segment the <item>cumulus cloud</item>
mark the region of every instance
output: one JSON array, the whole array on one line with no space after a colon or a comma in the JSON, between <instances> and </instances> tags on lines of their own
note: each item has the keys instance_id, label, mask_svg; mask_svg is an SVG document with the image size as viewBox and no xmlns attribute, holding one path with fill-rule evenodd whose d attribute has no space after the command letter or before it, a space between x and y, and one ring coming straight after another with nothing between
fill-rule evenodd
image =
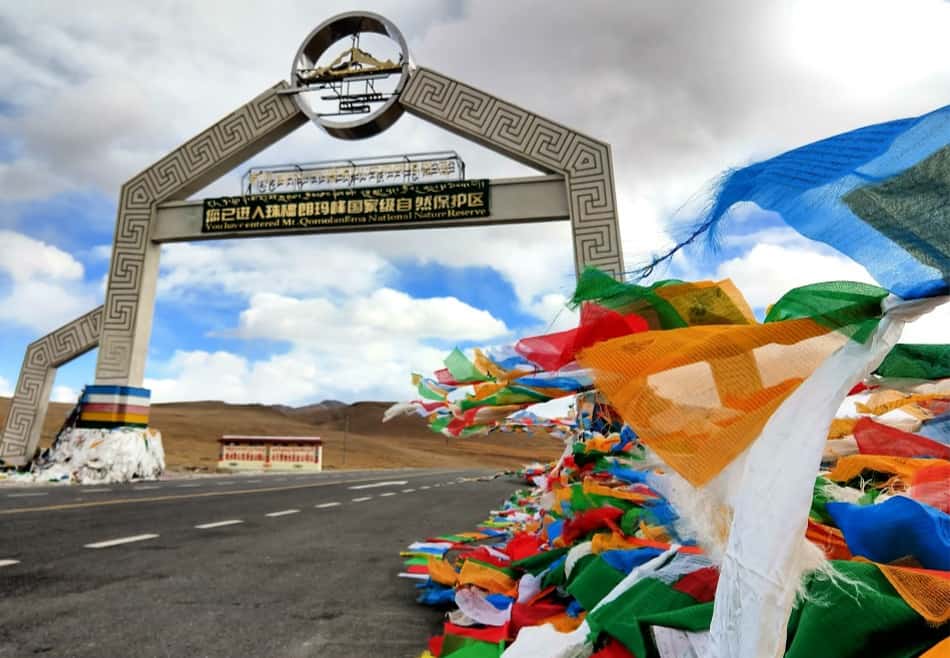
<instances>
[{"instance_id":1,"label":"cumulus cloud","mask_svg":"<svg viewBox=\"0 0 950 658\"><path fill-rule=\"evenodd\" d=\"M874 0L759 2L700 3L680 1L553 3L534 0L506 3L377 0L365 6L394 20L405 33L415 60L612 144L624 253L629 267L670 244L667 219L688 198L721 170L860 125L924 112L944 103L950 79L950 10L939 0L897 3ZM287 3L261 21L261 4L235 0L224 13L213 3L98 3L95 13L37 0L0 7L0 99L0 184L5 200L43 199L68 189L93 190L115 199L120 183L278 80L285 78L299 39L333 13L352 9L345 0ZM378 233L165 246L159 294L187 305L219 291L249 300L246 312L259 308L265 293L319 313L318 299L355 314L358 301L385 285L388 273L405 261L494 268L513 285L521 310L560 329L572 316L557 307L571 292L574 273L569 225L563 223L493 228ZM470 177L520 176L531 170L408 115L387 132L371 140L340 142L307 125L199 194L234 194L246 166L449 149L462 154ZM868 280L863 269L826 250L814 250L778 230L737 246L743 254L723 263L716 274L733 277L755 306L764 306L793 286L829 278ZM35 261L13 250L4 257L31 274L20 278L0 269L12 283L0 308L0 322L24 324L44 332L94 306L102 291L89 294L79 261L30 245ZM305 391L307 376L326 372L303 338L286 355L252 362L237 354L189 351L153 368L158 387L172 381L197 396L211 366L233 374L237 392ZM393 351L429 359L430 349L408 339L406 343L359 348L363 366L382 354L375 376L403 380L405 362L388 356Z\"/></svg>"},{"instance_id":2,"label":"cumulus cloud","mask_svg":"<svg viewBox=\"0 0 950 658\"><path fill-rule=\"evenodd\" d=\"M393 19L404 30L415 60L612 143L626 247L635 256L647 242L662 242L664 218L704 182L726 167L860 125L925 111L945 102L941 92L948 84L950 12L940 0L897 4L876 0L846 0L831 7L819 0L773 3L747 0L725 3L662 2L561 4L532 0L498 6L490 3L379 0L366 6ZM0 97L12 100L15 110L0 119L0 135L18 142L20 155L0 176L17 176L17 186L3 185L10 193L47 195L59 186L94 187L113 197L120 182L287 73L297 40L335 12L352 9L344 0L314 4L299 0L259 21L260 5L232 2L232 11L220 12L214 4L169 5L159 2L84 13L67 11L51 1L13 4L0 11L1 63L7 74L0 84ZM522 175L526 169L410 116L372 141L341 142L307 126L263 154L257 161L302 161L456 147L467 160L471 175ZM224 188L234 191L243 168L229 176ZM103 17L121 14L121 26ZM413 240L397 233L394 241Z\"/></svg>"},{"instance_id":3,"label":"cumulus cloud","mask_svg":"<svg viewBox=\"0 0 950 658\"><path fill-rule=\"evenodd\" d=\"M8 380L0 376L0 397L12 397L13 393L13 387Z\"/></svg>"},{"instance_id":4,"label":"cumulus cloud","mask_svg":"<svg viewBox=\"0 0 950 658\"><path fill-rule=\"evenodd\" d=\"M292 341L297 344L317 344L334 347L344 347L356 342L438 339L461 341L487 341L509 333L505 324L486 311L475 308L452 297L417 299L398 291L382 287L366 297L351 298L338 305L324 298L298 299L267 293L254 296L248 309L241 312L237 336L250 339L261 338Z\"/></svg>"},{"instance_id":5,"label":"cumulus cloud","mask_svg":"<svg viewBox=\"0 0 950 658\"><path fill-rule=\"evenodd\" d=\"M231 352L179 351L167 362L156 365L162 376L145 378L145 386L151 390L153 402L214 399L238 403L246 402L302 404L328 398L397 400L406 397L409 392L408 376L413 367L429 370L439 367L442 351L417 344L371 343L353 343L349 349L332 351L303 346L265 359L253 360Z\"/></svg>"},{"instance_id":6,"label":"cumulus cloud","mask_svg":"<svg viewBox=\"0 0 950 658\"><path fill-rule=\"evenodd\" d=\"M83 279L84 266L69 254L49 244L39 241L17 232L0 230L0 268L16 281L25 281L34 278L54 279L70 281L75 281Z\"/></svg>"},{"instance_id":7,"label":"cumulus cloud","mask_svg":"<svg viewBox=\"0 0 950 658\"><path fill-rule=\"evenodd\" d=\"M331 290L346 294L362 293L377 287L390 267L389 263L377 254L333 241L320 240L316 235L233 241L222 244L174 244L163 247L161 262L162 271L159 283L159 294L167 298L186 296L190 293L215 290L246 297L262 292L282 294L315 294Z\"/></svg>"},{"instance_id":8,"label":"cumulus cloud","mask_svg":"<svg viewBox=\"0 0 950 658\"><path fill-rule=\"evenodd\" d=\"M83 279L84 271L83 265L71 255L54 246L14 231L0 230L0 282L6 277L10 283L0 295L0 323L30 328L45 333L93 308L94 298Z\"/></svg>"},{"instance_id":9,"label":"cumulus cloud","mask_svg":"<svg viewBox=\"0 0 950 658\"><path fill-rule=\"evenodd\" d=\"M915 321L906 325L901 336L901 342L912 343L945 344L950 343L950 303L946 303Z\"/></svg>"},{"instance_id":10,"label":"cumulus cloud","mask_svg":"<svg viewBox=\"0 0 950 658\"><path fill-rule=\"evenodd\" d=\"M430 372L439 367L445 351L427 345L428 340L461 341L489 341L509 335L508 327L492 315L453 298L417 299L398 291L382 287L365 297L349 297L336 302L326 298L301 299L269 293L255 293L232 335L245 339L288 342L290 350L264 359L252 360L231 352L179 351L166 363L155 364L154 370L165 375L145 380L155 400L221 399L232 402L265 402L302 403L324 398L396 399L408 395L408 374L413 371Z\"/></svg>"},{"instance_id":11,"label":"cumulus cloud","mask_svg":"<svg viewBox=\"0 0 950 658\"><path fill-rule=\"evenodd\" d=\"M717 271L717 278L731 278L753 308L763 308L775 302L781 294L795 287L824 281L847 280L874 283L873 279L864 268L850 259L796 246L792 247L770 244L758 244L742 256L728 260L721 264Z\"/></svg>"},{"instance_id":12,"label":"cumulus cloud","mask_svg":"<svg viewBox=\"0 0 950 658\"><path fill-rule=\"evenodd\" d=\"M68 386L62 385L55 385L51 395L51 401L55 402L72 403L76 403L79 398L79 394L77 390Z\"/></svg>"}]
</instances>

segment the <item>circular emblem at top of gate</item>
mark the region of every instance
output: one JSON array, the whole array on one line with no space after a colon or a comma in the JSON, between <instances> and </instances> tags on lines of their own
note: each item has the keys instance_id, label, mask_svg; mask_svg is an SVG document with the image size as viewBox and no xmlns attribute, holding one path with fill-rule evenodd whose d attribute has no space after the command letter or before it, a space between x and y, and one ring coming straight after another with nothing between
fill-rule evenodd
<instances>
[{"instance_id":1,"label":"circular emblem at top of gate","mask_svg":"<svg viewBox=\"0 0 950 658\"><path fill-rule=\"evenodd\" d=\"M294 58L291 75L295 103L309 118L333 136L344 139L360 139L380 133L393 124L404 111L398 99L408 77L411 64L405 39L392 22L377 14L366 12L348 12L336 16L324 22L307 36Z\"/></svg>"}]
</instances>

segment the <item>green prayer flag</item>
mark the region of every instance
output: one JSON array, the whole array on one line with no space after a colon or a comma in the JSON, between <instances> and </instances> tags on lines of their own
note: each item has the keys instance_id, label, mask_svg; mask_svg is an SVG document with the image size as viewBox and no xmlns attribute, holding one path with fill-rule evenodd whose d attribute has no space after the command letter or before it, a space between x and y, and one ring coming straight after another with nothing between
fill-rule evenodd
<instances>
[{"instance_id":1,"label":"green prayer flag","mask_svg":"<svg viewBox=\"0 0 950 658\"><path fill-rule=\"evenodd\" d=\"M480 372L468 358L456 347L443 362L456 382L463 383L470 383L490 381L490 377Z\"/></svg>"},{"instance_id":2,"label":"green prayer flag","mask_svg":"<svg viewBox=\"0 0 950 658\"><path fill-rule=\"evenodd\" d=\"M771 307L765 319L765 323L808 318L821 325L842 333L863 344L872 335L882 316L881 302L890 294L886 289L865 283L836 281L803 286L789 291Z\"/></svg>"},{"instance_id":3,"label":"green prayer flag","mask_svg":"<svg viewBox=\"0 0 950 658\"><path fill-rule=\"evenodd\" d=\"M549 565L568 552L569 547L562 547L540 552L534 555L518 560L511 562L512 568L528 572L536 576L548 568Z\"/></svg>"},{"instance_id":4,"label":"green prayer flag","mask_svg":"<svg viewBox=\"0 0 950 658\"><path fill-rule=\"evenodd\" d=\"M504 650L505 642L494 643L456 635L445 634L442 646L441 658L499 658Z\"/></svg>"},{"instance_id":5,"label":"green prayer flag","mask_svg":"<svg viewBox=\"0 0 950 658\"><path fill-rule=\"evenodd\" d=\"M591 610L624 578L625 574L612 567L603 559L598 554L584 564L579 563L575 566L571 581L567 588L568 592L576 599L585 610Z\"/></svg>"},{"instance_id":6,"label":"green prayer flag","mask_svg":"<svg viewBox=\"0 0 950 658\"><path fill-rule=\"evenodd\" d=\"M647 615L675 610L695 605L696 601L689 595L678 591L661 581L651 578L645 578L612 601L591 612L586 620L594 633L605 632L619 641L638 658L656 655L650 635L641 625L641 618Z\"/></svg>"},{"instance_id":7,"label":"green prayer flag","mask_svg":"<svg viewBox=\"0 0 950 658\"><path fill-rule=\"evenodd\" d=\"M789 642L785 658L815 658L825 656L839 658L913 658L946 637L947 627L933 628L901 598L876 566L867 562L833 561L835 569L848 580L860 582L858 586L830 581L824 577L812 576L807 584L808 597L792 614L789 624Z\"/></svg>"},{"instance_id":8,"label":"green prayer flag","mask_svg":"<svg viewBox=\"0 0 950 658\"><path fill-rule=\"evenodd\" d=\"M950 344L898 344L890 351L876 371L877 374L883 377L925 379L932 380L937 379L950 378Z\"/></svg>"}]
</instances>

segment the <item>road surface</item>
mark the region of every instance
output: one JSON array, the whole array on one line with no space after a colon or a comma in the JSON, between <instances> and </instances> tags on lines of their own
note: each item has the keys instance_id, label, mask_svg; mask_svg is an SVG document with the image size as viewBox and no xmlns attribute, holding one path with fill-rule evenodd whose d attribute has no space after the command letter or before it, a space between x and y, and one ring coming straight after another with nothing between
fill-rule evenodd
<instances>
[{"instance_id":1,"label":"road surface","mask_svg":"<svg viewBox=\"0 0 950 658\"><path fill-rule=\"evenodd\" d=\"M403 470L281 475L248 475L116 485L0 488L0 658L32 656L132 657L251 656L416 657L440 625L440 613L416 604L413 581L397 578L402 563L397 553L412 541L439 534L471 529L519 485L510 479L473 480L487 471Z\"/></svg>"}]
</instances>

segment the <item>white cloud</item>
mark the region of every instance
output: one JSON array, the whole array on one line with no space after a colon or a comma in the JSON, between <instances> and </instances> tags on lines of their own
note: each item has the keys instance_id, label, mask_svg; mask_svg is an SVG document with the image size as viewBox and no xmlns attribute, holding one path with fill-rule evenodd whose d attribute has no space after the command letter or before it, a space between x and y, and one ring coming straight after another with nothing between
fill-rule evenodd
<instances>
[{"instance_id":1,"label":"white cloud","mask_svg":"<svg viewBox=\"0 0 950 658\"><path fill-rule=\"evenodd\" d=\"M300 299L263 292L252 296L249 307L241 313L235 335L243 339L287 341L292 345L287 352L254 361L230 352L179 351L166 363L154 364L153 371L165 375L146 379L145 385L153 391L153 400L223 399L231 402L304 403L325 398L398 399L410 396L409 372L430 372L441 366L444 351L425 344L429 339L486 341L509 335L507 326L490 314L453 298L415 299L399 291L383 288L365 297L352 297L336 302L323 298Z\"/></svg>"},{"instance_id":2,"label":"white cloud","mask_svg":"<svg viewBox=\"0 0 950 658\"><path fill-rule=\"evenodd\" d=\"M0 377L0 397L12 397L13 393L13 388L9 381L2 377Z\"/></svg>"},{"instance_id":3,"label":"white cloud","mask_svg":"<svg viewBox=\"0 0 950 658\"><path fill-rule=\"evenodd\" d=\"M253 361L230 352L179 351L166 363L158 365L166 376L146 378L144 385L151 390L153 402L210 399L243 402L302 404L328 398L397 400L412 396L408 373L415 369L430 372L439 367L444 353L440 350L419 345L400 345L372 343L355 343L348 349L326 350L302 347L265 359Z\"/></svg>"},{"instance_id":4,"label":"white cloud","mask_svg":"<svg viewBox=\"0 0 950 658\"><path fill-rule=\"evenodd\" d=\"M565 417L573 405L575 400L574 396L568 396L566 397L558 398L542 403L530 406L527 410L541 417L554 418Z\"/></svg>"},{"instance_id":5,"label":"white cloud","mask_svg":"<svg viewBox=\"0 0 950 658\"><path fill-rule=\"evenodd\" d=\"M799 286L825 281L846 280L875 283L864 268L847 258L800 247L789 247L772 244L757 244L747 254L722 263L717 270L717 278L731 278L753 308L763 308L775 302L788 290Z\"/></svg>"},{"instance_id":6,"label":"white cloud","mask_svg":"<svg viewBox=\"0 0 950 658\"><path fill-rule=\"evenodd\" d=\"M331 292L347 295L368 295L385 284L403 262L422 264L436 263L452 267L489 267L499 272L511 285L523 311L548 324L560 313L561 304L573 291L573 264L569 226L561 224L542 229L523 227L507 227L491 230L468 228L445 230L347 236L303 236L233 241L217 244L173 244L162 247L159 295L166 299L196 300L205 294L221 291L248 298L262 292L299 296ZM571 318L571 313L565 310L560 317Z\"/></svg>"},{"instance_id":7,"label":"white cloud","mask_svg":"<svg viewBox=\"0 0 950 658\"><path fill-rule=\"evenodd\" d=\"M527 0L508 4L367 0L367 7L394 20L404 32L416 61L611 143L627 267L668 246L668 216L721 170L860 125L923 112L944 103L950 79L950 10L937 0L908 3L844 0L833 7L819 0L773 3L745 0L727 3L659 2L570 4ZM299 38L333 13L351 9L349 2L290 2L261 21L261 4L236 0L225 13L214 3L98 3L96 12L35 0L0 7L0 97L13 105L0 108L0 142L16 144L13 156L0 164L2 200L46 198L66 189L94 190L115 199L120 183L287 74ZM316 298L357 316L356 300L368 298L403 261L494 268L511 283L522 310L559 329L573 317L557 306L574 288L570 226L562 224L323 236L167 246L163 250L160 294L187 307L222 291L251 301L264 292L291 300L315 314L323 310ZM384 134L371 140L340 142L307 125L255 158L253 163L296 162L454 148L465 158L470 178L524 175L527 169L408 115ZM81 263L67 254L36 241L6 255L20 274L0 303L0 322L21 324L44 332L93 307L103 292L84 282ZM217 383L202 368L214 366L233 374L235 394L306 391L310 375L340 381L349 373L326 372L303 337L290 353L261 362L223 353L190 352L148 370L197 396ZM815 251L778 230L744 256L722 264L720 275L733 277L755 306L767 305L791 287L824 279L868 279L863 269L825 250ZM353 346L352 361L333 364L374 368L374 375L345 383L354 392L368 380L405 376L393 368L431 357L415 338ZM247 162L202 194L235 193ZM363 310L361 330L376 332L371 309ZM413 318L402 318L407 336L414 332ZM291 320L282 330L302 332Z\"/></svg>"},{"instance_id":8,"label":"white cloud","mask_svg":"<svg viewBox=\"0 0 950 658\"><path fill-rule=\"evenodd\" d=\"M529 312L536 317L545 321L538 328L537 332L531 333L549 333L571 329L577 327L579 320L579 312L566 306L568 297L560 293L551 293L543 295L528 307Z\"/></svg>"},{"instance_id":9,"label":"white cloud","mask_svg":"<svg viewBox=\"0 0 950 658\"><path fill-rule=\"evenodd\" d=\"M83 265L70 255L56 247L16 232L0 229L0 269L16 280L28 280L35 278L55 279L69 281L81 280L84 272Z\"/></svg>"},{"instance_id":10,"label":"white cloud","mask_svg":"<svg viewBox=\"0 0 950 658\"><path fill-rule=\"evenodd\" d=\"M77 390L65 385L58 385L52 390L51 401L55 402L76 403L79 398L79 394Z\"/></svg>"},{"instance_id":11,"label":"white cloud","mask_svg":"<svg viewBox=\"0 0 950 658\"><path fill-rule=\"evenodd\" d=\"M943 305L920 318L916 321L906 325L899 341L907 343L950 344L950 303L944 303Z\"/></svg>"},{"instance_id":12,"label":"white cloud","mask_svg":"<svg viewBox=\"0 0 950 658\"><path fill-rule=\"evenodd\" d=\"M159 295L172 297L213 290L218 290L247 297L262 292L285 294L311 294L334 290L349 294L362 293L377 286L390 265L379 255L329 241L297 236L293 237L234 241L218 245L194 244L175 244L164 246L161 257L162 273L159 283Z\"/></svg>"},{"instance_id":13,"label":"white cloud","mask_svg":"<svg viewBox=\"0 0 950 658\"><path fill-rule=\"evenodd\" d=\"M255 295L251 300L250 307L241 313L237 336L248 339L271 339L292 341L296 344L312 344L344 347L356 342L379 342L432 339L487 341L509 333L504 323L483 310L477 309L452 297L446 298L415 299L404 293L383 287L366 297L350 298L337 305L324 298L299 299L266 293Z\"/></svg>"},{"instance_id":14,"label":"white cloud","mask_svg":"<svg viewBox=\"0 0 950 658\"><path fill-rule=\"evenodd\" d=\"M45 333L93 308L95 298L83 280L84 269L82 264L71 255L52 245L13 231L0 230L0 277L9 277L9 285L5 294L0 295L0 324L8 324L26 327Z\"/></svg>"},{"instance_id":15,"label":"white cloud","mask_svg":"<svg viewBox=\"0 0 950 658\"><path fill-rule=\"evenodd\" d=\"M435 263L456 267L489 267L495 269L510 283L521 306L525 311L534 314L551 311L542 301L545 296L553 293L568 297L573 291L574 270L570 227L566 222L549 224L506 227L443 229L417 232L411 235L401 231L385 237L366 234L350 237L347 242L383 254L393 262L410 261L424 264ZM549 322L554 317L541 315L539 319Z\"/></svg>"}]
</instances>

